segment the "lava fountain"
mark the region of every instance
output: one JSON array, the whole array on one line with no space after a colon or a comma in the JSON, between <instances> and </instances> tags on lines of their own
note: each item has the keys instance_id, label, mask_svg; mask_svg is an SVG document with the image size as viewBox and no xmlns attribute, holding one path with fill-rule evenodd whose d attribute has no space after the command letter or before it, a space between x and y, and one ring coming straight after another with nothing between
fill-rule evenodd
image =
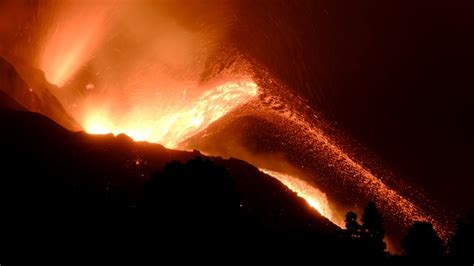
<instances>
[{"instance_id":1,"label":"lava fountain","mask_svg":"<svg viewBox=\"0 0 474 266\"><path fill-rule=\"evenodd\" d=\"M46 32L42 36L38 66L43 70L48 81L60 87L62 86L87 63L97 50L102 42L107 30L107 23L111 16L114 6L108 1L87 1L87 5L80 1L57 1L53 3L40 2L44 4L40 7L44 12L44 16L40 18Z\"/></svg>"},{"instance_id":2,"label":"lava fountain","mask_svg":"<svg viewBox=\"0 0 474 266\"><path fill-rule=\"evenodd\" d=\"M155 13L149 11L150 7L145 2L125 1L94 1L88 2L67 1L59 3L46 1L41 7L48 17L40 20L46 29L40 39L38 67L43 70L48 81L60 87L55 93L65 107L88 133L97 134L111 133L116 134L124 133L136 140L160 143L169 148L177 148L178 143L206 127L240 104L257 95L258 91L257 85L244 74L231 74L203 82L199 81L200 74L204 71L206 58L214 51L215 29L194 32L159 10Z\"/></svg>"}]
</instances>

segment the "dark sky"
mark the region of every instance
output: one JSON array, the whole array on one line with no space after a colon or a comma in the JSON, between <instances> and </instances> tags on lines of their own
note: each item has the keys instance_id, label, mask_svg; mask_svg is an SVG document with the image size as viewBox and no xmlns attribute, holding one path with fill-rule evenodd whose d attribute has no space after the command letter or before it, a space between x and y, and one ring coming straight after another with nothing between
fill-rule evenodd
<instances>
[{"instance_id":1,"label":"dark sky","mask_svg":"<svg viewBox=\"0 0 474 266\"><path fill-rule=\"evenodd\" d=\"M432 198L440 201L441 206L461 213L474 206L474 174L472 170L474 141L474 21L474 1L380 1L372 0L350 1L317 0L297 1L242 1L239 20L233 35L233 42L243 51L264 65L293 88L310 100L314 107L324 110L331 120L336 121L342 128L377 154L400 176L420 187Z\"/></svg>"}]
</instances>

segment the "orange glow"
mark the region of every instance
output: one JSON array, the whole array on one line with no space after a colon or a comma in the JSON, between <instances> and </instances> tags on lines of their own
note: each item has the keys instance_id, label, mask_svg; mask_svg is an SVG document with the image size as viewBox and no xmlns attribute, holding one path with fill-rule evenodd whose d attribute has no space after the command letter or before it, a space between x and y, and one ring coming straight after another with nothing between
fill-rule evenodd
<instances>
[{"instance_id":1,"label":"orange glow","mask_svg":"<svg viewBox=\"0 0 474 266\"><path fill-rule=\"evenodd\" d=\"M258 169L268 175L272 176L278 180L292 191L296 193L300 197L306 200L309 205L316 210L323 216L341 228L344 228L344 226L333 214L329 206L329 203L325 194L313 186L309 184L303 180L286 174L264 169Z\"/></svg>"},{"instance_id":2,"label":"orange glow","mask_svg":"<svg viewBox=\"0 0 474 266\"><path fill-rule=\"evenodd\" d=\"M169 148L180 148L180 142L203 130L212 123L242 104L251 102L259 93L259 88L255 82L239 75L249 75L249 71L234 70L220 73L211 80L215 84L204 87L200 83L211 81L202 78L207 56L214 54L218 38L207 32L194 32L161 14L151 15L146 5L142 6L141 1L93 1L55 1L42 23L41 40L38 53L38 67L44 71L47 80L62 89L53 92L63 105L88 133L94 134L123 133L138 141L147 141L161 144ZM442 235L447 235L440 224L415 202L402 196L396 187L392 189L363 164L353 158L338 141L339 137L330 135L323 129L328 126L302 101L290 96L290 90L269 79L272 84L261 100L253 102L246 114L269 120L272 125L277 126L290 137L289 141L312 162L324 162L344 184L378 202L386 212L400 217L400 222L408 226L414 221L423 220L432 222ZM305 200L322 215L341 227L344 223L331 210L325 194L305 181L286 174L265 170L261 170L277 179ZM125 15L119 17L116 4ZM216 78L222 82L216 84Z\"/></svg>"},{"instance_id":3,"label":"orange glow","mask_svg":"<svg viewBox=\"0 0 474 266\"><path fill-rule=\"evenodd\" d=\"M62 2L56 2L56 7L55 12L47 14L51 17L45 18L46 22L50 24L40 47L39 68L43 70L48 81L60 87L66 83L94 54L101 42L106 30L104 26L113 7L109 1L91 1L86 5L80 1L66 1Z\"/></svg>"},{"instance_id":4,"label":"orange glow","mask_svg":"<svg viewBox=\"0 0 474 266\"><path fill-rule=\"evenodd\" d=\"M114 103L103 106L96 103L92 103L90 108L86 108L86 113L81 123L87 132L93 134L104 134L109 133L118 134L122 133L126 134L137 141L146 141L159 143L169 148L176 148L181 141L205 128L210 124L223 116L238 105L242 104L257 95L258 91L258 87L253 81L245 80L233 82L227 82L214 88L207 90L193 102L187 102L182 104L178 104L164 108L158 101L155 105L137 103L133 108L124 112L115 110L111 107Z\"/></svg>"}]
</instances>

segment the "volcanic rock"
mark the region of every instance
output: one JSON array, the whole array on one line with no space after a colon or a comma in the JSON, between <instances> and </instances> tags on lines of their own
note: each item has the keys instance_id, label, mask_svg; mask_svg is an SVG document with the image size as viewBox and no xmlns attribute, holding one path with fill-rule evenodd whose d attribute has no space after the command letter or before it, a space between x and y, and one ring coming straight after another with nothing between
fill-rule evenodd
<instances>
[{"instance_id":1,"label":"volcanic rock","mask_svg":"<svg viewBox=\"0 0 474 266\"><path fill-rule=\"evenodd\" d=\"M74 131L78 131L82 129L80 125L70 116L55 96L50 91L53 85L49 84L46 80L43 71L18 63L14 66L4 58L0 57L0 91L7 95L12 99L25 108L30 111L40 113L52 119L66 128ZM22 76L18 74L22 72ZM9 104L10 108L13 105Z\"/></svg>"}]
</instances>

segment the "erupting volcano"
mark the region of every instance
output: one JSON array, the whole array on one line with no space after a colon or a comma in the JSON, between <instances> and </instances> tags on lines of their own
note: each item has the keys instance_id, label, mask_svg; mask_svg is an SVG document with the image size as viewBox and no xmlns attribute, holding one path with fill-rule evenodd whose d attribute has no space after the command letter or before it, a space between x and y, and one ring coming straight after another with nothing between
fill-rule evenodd
<instances>
[{"instance_id":1,"label":"erupting volcano","mask_svg":"<svg viewBox=\"0 0 474 266\"><path fill-rule=\"evenodd\" d=\"M436 211L432 202L412 184L393 173L389 168L351 137L313 102L298 93L303 88L294 88L265 62L242 48L243 44L235 40L237 32L234 28L241 26L237 5L229 1L217 1L214 12L207 10L206 5L212 2L195 3L188 8L200 16L189 15L178 3L163 1L34 1L23 6L25 19L19 23L21 30L11 41L13 49L2 48L2 55L10 61L24 81L24 92L14 94L6 92L15 101L29 109L47 116L65 128L74 130L80 127L89 134L105 138L112 134L119 140L124 134L136 142L131 150L134 157L125 161L126 169L139 179L150 174L152 165L159 165L143 147L154 147L155 143L180 152L190 152L225 158L235 158L249 163L265 174L276 179L339 228L345 228L344 215L350 210L362 211L361 207L368 201L374 201L384 217L388 231L388 239L397 238L416 221L429 222L445 242L453 229L442 211ZM301 62L301 70L295 70L295 80L299 80L306 67ZM162 176L174 172L165 168ZM302 41L296 38L292 40L299 45ZM248 214L258 208L248 208ZM187 167L194 167L192 160ZM110 147L100 142L101 147ZM242 202L239 208L246 208Z\"/></svg>"},{"instance_id":2,"label":"erupting volcano","mask_svg":"<svg viewBox=\"0 0 474 266\"><path fill-rule=\"evenodd\" d=\"M114 47L117 43L101 44L111 33L106 32L114 19L119 24L125 22L113 17L113 11L120 14L122 6L106 2L85 6L74 2L59 7L50 24L45 40L39 53L40 62L39 68L45 71L46 78L62 90L77 90L81 83L86 92L82 105L78 106L79 112L70 107L65 99L63 103L86 131L93 134L124 133L136 140L163 144L167 147L184 149L192 147L215 155L234 156L249 161L260 167L264 166L246 156L242 156L237 152L228 151L224 154L191 144L182 144L237 108L243 109L232 120L248 116L247 112L266 121L277 129L271 133L284 135L279 141L287 141L293 147L278 151L291 157L291 149L298 149L307 156L308 164L298 157L302 167L309 167L322 161L324 165L315 170L322 172L334 167L334 176L343 180L344 186L337 181L328 181L324 175L317 182L338 184L338 188L358 197L374 198L389 213L408 226L414 221L421 220L432 222L442 235L446 235L446 228L419 206L399 194L396 190L390 187L350 156L330 133L326 133L323 127L330 127L300 100L290 96L291 91L275 82L269 75L256 74L267 72L259 70L252 72L254 67L237 55L225 54L218 60L229 60L232 64L208 80L196 81L200 74L188 68L200 66L198 57L206 57L204 49L199 46L209 35L202 37L175 26L175 30L164 29L164 37L146 38L149 43L139 45L150 48L140 52L140 61L132 57L129 62L101 54L101 49L112 50L119 54L131 52ZM317 191L303 181L298 184L271 171L266 172L280 180L303 197L322 214L342 227L343 214L333 215L326 198L317 195ZM78 78L80 68L90 68L97 72L93 80ZM114 64L123 65L130 64L134 66L118 70L114 69ZM261 80L266 88L260 89L253 78ZM125 76L119 78L122 82L107 84L118 77L119 72ZM129 36L120 36L116 39L128 41ZM201 142L206 138L205 134L194 142ZM155 50L154 45L168 50ZM176 59L168 53L178 53ZM93 66L103 58L100 66ZM72 98L74 104L81 99ZM133 34L152 34L146 29L146 33ZM167 25L174 22L161 22ZM201 71L207 70L208 64ZM184 82L180 76L185 76Z\"/></svg>"}]
</instances>

